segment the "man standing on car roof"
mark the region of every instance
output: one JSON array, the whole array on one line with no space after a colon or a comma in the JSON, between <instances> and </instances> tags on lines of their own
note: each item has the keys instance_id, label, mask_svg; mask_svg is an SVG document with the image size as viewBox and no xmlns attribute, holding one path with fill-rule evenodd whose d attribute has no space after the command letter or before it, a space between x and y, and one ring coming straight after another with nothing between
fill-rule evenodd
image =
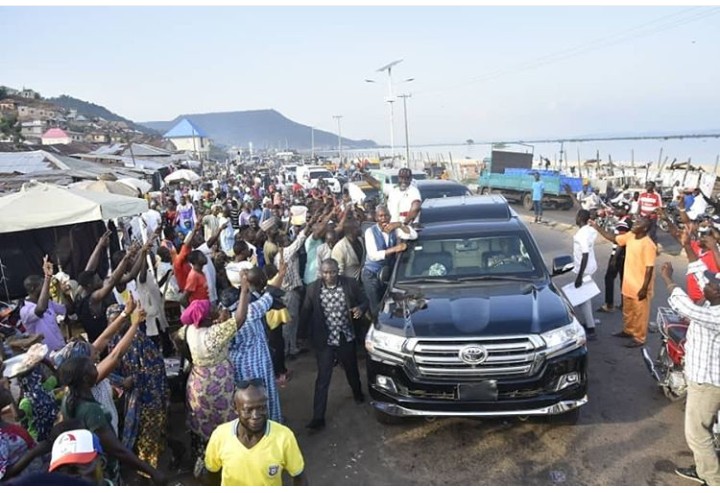
<instances>
[{"instance_id":1,"label":"man standing on car roof","mask_svg":"<svg viewBox=\"0 0 720 493\"><path fill-rule=\"evenodd\" d=\"M407 225L411 224L416 218L420 210L422 199L419 191L417 187L411 184L412 180L412 171L408 168L401 168L398 172L398 185L392 189L387 199L387 206L390 212L390 222L394 223L398 222ZM363 178L372 186L382 192L382 184L368 173L364 171Z\"/></svg>"}]
</instances>

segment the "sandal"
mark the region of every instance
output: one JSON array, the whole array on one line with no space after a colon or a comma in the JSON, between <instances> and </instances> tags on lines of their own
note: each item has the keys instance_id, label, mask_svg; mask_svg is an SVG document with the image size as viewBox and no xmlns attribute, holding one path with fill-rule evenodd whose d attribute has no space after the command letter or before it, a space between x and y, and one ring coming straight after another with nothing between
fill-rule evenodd
<instances>
[{"instance_id":1,"label":"sandal","mask_svg":"<svg viewBox=\"0 0 720 493\"><path fill-rule=\"evenodd\" d=\"M615 308L604 304L597 310L598 312L611 313L615 311Z\"/></svg>"}]
</instances>

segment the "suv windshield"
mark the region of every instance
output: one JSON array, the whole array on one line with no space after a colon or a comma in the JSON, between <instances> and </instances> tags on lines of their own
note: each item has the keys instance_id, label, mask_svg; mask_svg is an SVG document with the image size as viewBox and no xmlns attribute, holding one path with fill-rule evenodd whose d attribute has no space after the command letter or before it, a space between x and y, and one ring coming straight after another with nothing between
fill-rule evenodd
<instances>
[{"instance_id":1,"label":"suv windshield","mask_svg":"<svg viewBox=\"0 0 720 493\"><path fill-rule=\"evenodd\" d=\"M461 239L422 239L410 244L408 249L400 258L395 282L432 281L442 279L451 281L476 280L498 280L506 277L510 280L519 278L531 279L543 276L542 259L523 232Z\"/></svg>"},{"instance_id":2,"label":"suv windshield","mask_svg":"<svg viewBox=\"0 0 720 493\"><path fill-rule=\"evenodd\" d=\"M427 179L427 175L425 173L419 172L413 172L412 175L412 179L415 180L423 180ZM392 184L398 184L399 182L399 178L397 174L396 174L390 177L390 179Z\"/></svg>"},{"instance_id":3,"label":"suv windshield","mask_svg":"<svg viewBox=\"0 0 720 493\"><path fill-rule=\"evenodd\" d=\"M313 171L309 171L309 179L332 178L332 174L329 171L325 170L317 170Z\"/></svg>"}]
</instances>

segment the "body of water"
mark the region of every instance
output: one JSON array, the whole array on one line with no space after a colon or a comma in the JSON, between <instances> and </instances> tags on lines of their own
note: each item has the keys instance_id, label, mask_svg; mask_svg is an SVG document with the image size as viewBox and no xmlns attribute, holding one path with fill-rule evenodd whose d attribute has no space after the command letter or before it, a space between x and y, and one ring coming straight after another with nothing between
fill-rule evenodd
<instances>
[{"instance_id":1,"label":"body of water","mask_svg":"<svg viewBox=\"0 0 720 493\"><path fill-rule=\"evenodd\" d=\"M684 139L651 139L569 142L562 145L558 142L523 145L510 145L505 149L521 152L533 152L536 164L541 156L549 158L554 168L558 167L562 158L563 165L575 166L580 162L597 159L598 154L601 162L606 163L611 159L615 163L643 165L649 163L656 166L660 157L668 166L674 159L679 163L690 160L693 165L702 166L709 171L713 170L720 155L720 138L686 138ZM410 146L410 161L442 161L470 159L481 160L491 155L491 144ZM391 152L389 146L371 149L343 150L343 156L351 158L390 156ZM398 145L394 150L396 156L405 156L405 145Z\"/></svg>"}]
</instances>

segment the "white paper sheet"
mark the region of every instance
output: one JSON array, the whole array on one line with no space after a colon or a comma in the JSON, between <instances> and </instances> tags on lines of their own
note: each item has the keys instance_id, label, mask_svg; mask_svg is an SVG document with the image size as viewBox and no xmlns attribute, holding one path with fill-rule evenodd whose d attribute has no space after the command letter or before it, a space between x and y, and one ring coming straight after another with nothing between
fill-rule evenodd
<instances>
[{"instance_id":1,"label":"white paper sheet","mask_svg":"<svg viewBox=\"0 0 720 493\"><path fill-rule=\"evenodd\" d=\"M561 288L565 294L572 306L575 307L600 294L600 289L590 276L585 276L583 279L583 283L579 288L575 288L574 281L566 285Z\"/></svg>"}]
</instances>

